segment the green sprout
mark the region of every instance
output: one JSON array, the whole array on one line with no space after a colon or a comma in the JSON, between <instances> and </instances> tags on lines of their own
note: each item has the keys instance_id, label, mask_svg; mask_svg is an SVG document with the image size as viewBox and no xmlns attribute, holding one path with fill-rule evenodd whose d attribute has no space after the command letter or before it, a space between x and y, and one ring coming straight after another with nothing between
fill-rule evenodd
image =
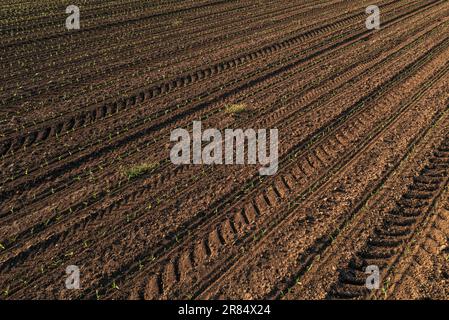
<instances>
[{"instance_id":1,"label":"green sprout","mask_svg":"<svg viewBox=\"0 0 449 320\"><path fill-rule=\"evenodd\" d=\"M112 289L120 290L118 289L120 289L118 285L117 287L117 285L115 281L115 279L112 284Z\"/></svg>"}]
</instances>

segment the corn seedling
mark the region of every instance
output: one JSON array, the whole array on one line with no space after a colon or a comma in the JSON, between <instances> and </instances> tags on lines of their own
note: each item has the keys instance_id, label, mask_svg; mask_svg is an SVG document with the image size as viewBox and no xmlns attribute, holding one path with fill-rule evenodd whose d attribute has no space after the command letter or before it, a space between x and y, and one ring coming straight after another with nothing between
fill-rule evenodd
<instances>
[{"instance_id":1,"label":"corn seedling","mask_svg":"<svg viewBox=\"0 0 449 320\"><path fill-rule=\"evenodd\" d=\"M119 290L120 289L118 285L117 287L116 281L115 283L115 279L112 284L112 289Z\"/></svg>"}]
</instances>

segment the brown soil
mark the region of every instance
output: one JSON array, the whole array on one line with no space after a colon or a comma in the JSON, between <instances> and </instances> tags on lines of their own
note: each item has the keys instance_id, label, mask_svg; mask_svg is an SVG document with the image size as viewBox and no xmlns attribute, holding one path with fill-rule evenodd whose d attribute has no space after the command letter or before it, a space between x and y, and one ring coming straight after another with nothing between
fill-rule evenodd
<instances>
[{"instance_id":1,"label":"brown soil","mask_svg":"<svg viewBox=\"0 0 449 320\"><path fill-rule=\"evenodd\" d=\"M82 6L82 29L68 32L63 27L65 7L52 0L40 8L10 0L0 15L2 39L0 46L2 70L0 100L0 299L448 299L449 290L449 47L449 3L445 1L380 1L382 30L367 30L365 8L373 3L367 0L273 1L90 1ZM190 129L194 120L202 120L203 128L279 128L279 168L276 175L261 177L256 166L220 165L216 166L174 165L170 162L170 132L176 128ZM65 289L66 266L77 265L81 273L81 290ZM379 290L368 290L365 285L367 265L379 266L381 283ZM129 180L125 170L143 163L156 164L152 170ZM225 111L229 104L245 103L245 113L232 115Z\"/></svg>"}]
</instances>

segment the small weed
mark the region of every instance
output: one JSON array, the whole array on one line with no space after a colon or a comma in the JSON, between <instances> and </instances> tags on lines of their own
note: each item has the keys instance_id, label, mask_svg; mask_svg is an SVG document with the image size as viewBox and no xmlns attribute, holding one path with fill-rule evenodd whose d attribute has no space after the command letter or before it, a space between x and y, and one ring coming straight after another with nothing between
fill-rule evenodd
<instances>
[{"instance_id":1,"label":"small weed","mask_svg":"<svg viewBox=\"0 0 449 320\"><path fill-rule=\"evenodd\" d=\"M152 171L160 164L152 162L154 163L143 163L132 167L127 170L126 170L125 174L129 180L136 178Z\"/></svg>"},{"instance_id":2,"label":"small weed","mask_svg":"<svg viewBox=\"0 0 449 320\"><path fill-rule=\"evenodd\" d=\"M178 26L182 25L183 21L179 19L175 19L177 20L173 21L172 26Z\"/></svg>"},{"instance_id":3,"label":"small weed","mask_svg":"<svg viewBox=\"0 0 449 320\"><path fill-rule=\"evenodd\" d=\"M247 106L244 104L232 104L225 107L225 112L229 114L239 114L244 112L247 111Z\"/></svg>"}]
</instances>

